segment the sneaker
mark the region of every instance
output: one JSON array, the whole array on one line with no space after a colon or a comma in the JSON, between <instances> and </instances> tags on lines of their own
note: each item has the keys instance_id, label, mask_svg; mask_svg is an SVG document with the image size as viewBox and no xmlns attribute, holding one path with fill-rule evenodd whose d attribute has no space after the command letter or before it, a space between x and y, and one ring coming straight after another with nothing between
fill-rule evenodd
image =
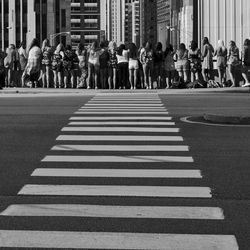
<instances>
[{"instance_id":1,"label":"sneaker","mask_svg":"<svg viewBox=\"0 0 250 250\"><path fill-rule=\"evenodd\" d=\"M250 83L244 83L246 84L242 85L242 87L250 87Z\"/></svg>"}]
</instances>

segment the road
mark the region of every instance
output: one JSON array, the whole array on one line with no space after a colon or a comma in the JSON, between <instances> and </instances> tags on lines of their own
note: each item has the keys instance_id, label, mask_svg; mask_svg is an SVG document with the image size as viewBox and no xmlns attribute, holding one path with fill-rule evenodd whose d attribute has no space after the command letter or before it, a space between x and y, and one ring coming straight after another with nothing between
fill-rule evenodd
<instances>
[{"instance_id":1,"label":"road","mask_svg":"<svg viewBox=\"0 0 250 250\"><path fill-rule=\"evenodd\" d=\"M0 175L0 247L7 249L139 249L191 250L210 249L232 250L239 249L248 250L250 245L250 209L250 173L249 166L250 131L248 126L215 126L182 122L181 118L191 116L200 116L205 113L239 114L243 115L250 114L250 102L249 93L224 93L168 94L152 92L146 94L138 93L112 94L103 93L87 96L72 95L68 96L16 96L0 98L0 158L1 162Z\"/></svg>"}]
</instances>

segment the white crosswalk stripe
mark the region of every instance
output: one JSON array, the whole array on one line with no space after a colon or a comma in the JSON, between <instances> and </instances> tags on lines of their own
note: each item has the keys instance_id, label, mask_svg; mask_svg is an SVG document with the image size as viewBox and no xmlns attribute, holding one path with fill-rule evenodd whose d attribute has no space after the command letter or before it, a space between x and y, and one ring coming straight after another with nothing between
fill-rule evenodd
<instances>
[{"instance_id":1,"label":"white crosswalk stripe","mask_svg":"<svg viewBox=\"0 0 250 250\"><path fill-rule=\"evenodd\" d=\"M52 204L12 204L0 213L0 216L15 218L27 218L62 219L100 219L105 218L108 224L111 219L115 219L121 223L117 228L121 228L127 220L158 220L167 224L167 220L176 220L176 224L183 222L199 221L200 225L208 221L220 223L225 220L224 212L221 208L209 205L205 206L206 201L212 201L212 189L204 184L202 172L194 167L194 160L189 151L189 147L183 144L185 139L179 135L180 131L173 119L159 97L156 93L144 92L146 93L100 93L92 98L88 103L75 112L68 125L61 130L61 134L56 138L57 144L51 148L51 153L45 156L41 162L41 167L35 169L31 175L35 182L23 186L17 194L21 197L66 197L69 204L60 203ZM239 250L236 236L222 233L200 233L200 228L196 229L197 233L174 230L174 233L140 233L131 227L131 232L96 230L94 223L91 229L83 230L76 228L72 231L65 228L57 230L28 230L24 228L20 230L0 230L0 248L8 248L86 249L189 250ZM79 204L71 201L79 197L84 198L101 199L102 204ZM116 198L130 199L131 203L117 205L111 201ZM168 202L163 205L154 205L154 199ZM46 178L47 182L36 183L35 180ZM148 232L148 228L142 227L139 232ZM171 205L170 200L176 201L178 205ZM203 205L199 206L199 200L203 200ZM136 202L143 201L143 205ZM189 200L193 203L187 205ZM181 205L184 198L185 204ZM183 185L179 184L184 181Z\"/></svg>"}]
</instances>

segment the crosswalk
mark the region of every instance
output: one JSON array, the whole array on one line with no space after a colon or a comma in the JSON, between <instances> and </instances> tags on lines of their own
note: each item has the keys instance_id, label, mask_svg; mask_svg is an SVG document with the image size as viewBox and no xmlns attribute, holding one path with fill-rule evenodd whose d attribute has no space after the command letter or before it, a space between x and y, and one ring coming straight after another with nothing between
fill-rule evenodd
<instances>
[{"instance_id":1,"label":"crosswalk","mask_svg":"<svg viewBox=\"0 0 250 250\"><path fill-rule=\"evenodd\" d=\"M235 235L215 232L210 234L197 230L177 230L179 223L181 228L182 223L190 224L197 220L200 226L209 222L218 224L226 220L223 210L219 207L204 204L211 204L212 193L211 188L204 184L201 170L195 168L194 161L189 148L172 118L158 95L154 93L142 94L138 93L128 94L121 93L111 94L100 94L93 97L89 102L74 113L66 126L61 129L61 133L56 139L55 145L51 148L50 153L41 160L41 167L34 170L31 176L35 181L46 177L47 183L29 183L22 187L18 193L19 197L57 197L98 199L100 202L68 203L12 204L0 213L1 217L22 218L60 218L65 221L78 219L104 219L107 224L115 219L119 225L116 230L105 230L105 225L100 231L100 225L94 223L88 231L86 227L73 229L61 228L50 230L39 229L39 224L32 230L26 228L9 230L0 230L0 248L40 249L112 249L177 250L235 250L239 249ZM148 228L152 222L158 223L161 228L171 220L175 221L176 226L175 230L168 229L162 232ZM142 227L135 230L124 225L132 220L137 225L139 220Z\"/></svg>"}]
</instances>

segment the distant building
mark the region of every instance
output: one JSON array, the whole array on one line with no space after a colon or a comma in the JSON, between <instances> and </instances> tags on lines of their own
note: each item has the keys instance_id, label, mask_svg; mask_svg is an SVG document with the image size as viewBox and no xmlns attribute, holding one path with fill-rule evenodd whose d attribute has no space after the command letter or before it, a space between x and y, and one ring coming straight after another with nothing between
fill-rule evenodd
<instances>
[{"instance_id":1,"label":"distant building","mask_svg":"<svg viewBox=\"0 0 250 250\"><path fill-rule=\"evenodd\" d=\"M157 42L157 1L155 0L140 0L140 41L141 45L144 42L149 41L154 44Z\"/></svg>"},{"instance_id":2,"label":"distant building","mask_svg":"<svg viewBox=\"0 0 250 250\"><path fill-rule=\"evenodd\" d=\"M101 10L100 5L101 7L100 0L71 0L71 34L72 46L74 47L81 42L85 45L89 45L95 41L100 41L101 36L103 33L101 30L101 19L100 14Z\"/></svg>"},{"instance_id":3,"label":"distant building","mask_svg":"<svg viewBox=\"0 0 250 250\"><path fill-rule=\"evenodd\" d=\"M170 35L171 17L171 0L157 0L157 40L162 43L164 50L166 46L167 41L168 42L170 42Z\"/></svg>"},{"instance_id":4,"label":"distant building","mask_svg":"<svg viewBox=\"0 0 250 250\"><path fill-rule=\"evenodd\" d=\"M33 38L37 38L41 43L46 38L50 39L54 45L55 44L61 42L65 44L71 42L70 35L70 0L53 0L49 1L41 0L0 0L1 30L1 45L2 49L6 49L10 43L19 46L22 41L26 41L28 45ZM59 33L62 35L57 35Z\"/></svg>"},{"instance_id":5,"label":"distant building","mask_svg":"<svg viewBox=\"0 0 250 250\"><path fill-rule=\"evenodd\" d=\"M135 43L139 48L140 44L140 4L139 0L133 0L131 9L132 9L131 13L132 19L132 42Z\"/></svg>"}]
</instances>

